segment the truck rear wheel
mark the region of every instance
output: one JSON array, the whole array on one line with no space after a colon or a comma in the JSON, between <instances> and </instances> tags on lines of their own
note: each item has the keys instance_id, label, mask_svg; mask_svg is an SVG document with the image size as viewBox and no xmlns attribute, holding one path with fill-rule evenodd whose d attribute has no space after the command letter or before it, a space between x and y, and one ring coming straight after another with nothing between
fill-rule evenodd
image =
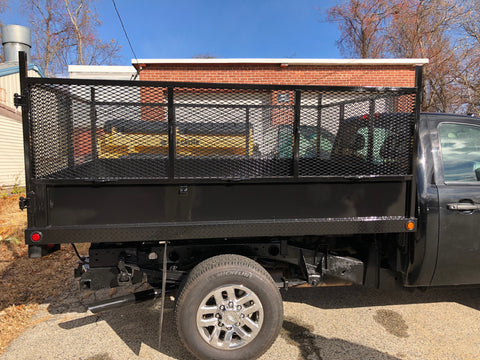
<instances>
[{"instance_id":1,"label":"truck rear wheel","mask_svg":"<svg viewBox=\"0 0 480 360\"><path fill-rule=\"evenodd\" d=\"M207 259L195 267L189 275L185 284L178 295L176 310L176 322L179 335L186 348L200 359L254 359L263 354L274 342L281 328L283 319L283 305L281 295L273 280L266 270L253 260L242 256L234 255L221 255Z\"/></svg>"}]
</instances>

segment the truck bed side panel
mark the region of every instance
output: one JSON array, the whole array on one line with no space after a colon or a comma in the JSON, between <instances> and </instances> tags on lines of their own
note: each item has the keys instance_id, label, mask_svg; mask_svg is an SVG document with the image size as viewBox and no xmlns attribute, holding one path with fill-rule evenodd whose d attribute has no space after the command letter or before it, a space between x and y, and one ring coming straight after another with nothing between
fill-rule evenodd
<instances>
[{"instance_id":1,"label":"truck bed side panel","mask_svg":"<svg viewBox=\"0 0 480 360\"><path fill-rule=\"evenodd\" d=\"M248 220L258 220L361 217L404 216L406 188L403 182L382 182L384 183L302 184L271 184L195 185L182 187L171 185L158 186L152 185L137 186L133 185L87 187L89 186L60 186L48 188L48 222L49 226L94 225L172 222Z\"/></svg>"}]
</instances>

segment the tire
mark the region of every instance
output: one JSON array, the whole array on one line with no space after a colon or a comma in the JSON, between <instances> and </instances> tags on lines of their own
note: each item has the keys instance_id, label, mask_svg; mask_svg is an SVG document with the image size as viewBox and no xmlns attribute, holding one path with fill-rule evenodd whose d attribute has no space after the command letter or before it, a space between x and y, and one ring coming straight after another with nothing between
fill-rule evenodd
<instances>
[{"instance_id":1,"label":"tire","mask_svg":"<svg viewBox=\"0 0 480 360\"><path fill-rule=\"evenodd\" d=\"M246 257L235 255L220 255L208 259L199 264L191 271L183 288L179 293L175 312L178 334L186 348L194 355L200 359L227 359L231 360L248 359L254 359L262 355L273 343L277 337L281 328L283 320L283 303L280 293L273 280L266 270L256 262Z\"/></svg>"}]
</instances>

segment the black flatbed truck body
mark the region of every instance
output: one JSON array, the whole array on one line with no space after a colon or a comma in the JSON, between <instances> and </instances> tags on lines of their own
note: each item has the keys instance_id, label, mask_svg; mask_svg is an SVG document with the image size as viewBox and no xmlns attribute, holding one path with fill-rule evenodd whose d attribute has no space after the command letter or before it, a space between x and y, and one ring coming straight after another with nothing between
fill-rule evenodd
<instances>
[{"instance_id":1,"label":"black flatbed truck body","mask_svg":"<svg viewBox=\"0 0 480 360\"><path fill-rule=\"evenodd\" d=\"M21 73L23 117L27 184L28 226L25 243L32 246L80 242L101 243L199 239L250 238L311 235L316 236L412 232L406 225L415 222L415 165L418 88L372 88L179 83L28 78L24 68ZM104 135L107 121L136 115L143 121L164 121L168 144L160 155L156 149L120 156L103 155L99 140ZM186 154L182 142L195 141L177 132L190 123L199 124L199 118L202 123L242 124L245 130L245 150L243 155L221 154L205 156L192 145ZM373 139L376 113L385 113L389 123L387 131L397 137L399 150L381 159ZM361 155L340 145L339 134L353 142L356 129L350 131L342 124L363 116L368 140ZM321 154L324 138L317 137L316 146L309 154L303 153L302 129L308 126L330 132L331 144L326 144L329 154ZM281 127L289 129L287 148L278 149L282 140L277 130ZM138 132L131 138L146 148L146 135ZM257 148L255 155L248 151L250 140ZM32 234L41 234L39 241L32 240Z\"/></svg>"}]
</instances>

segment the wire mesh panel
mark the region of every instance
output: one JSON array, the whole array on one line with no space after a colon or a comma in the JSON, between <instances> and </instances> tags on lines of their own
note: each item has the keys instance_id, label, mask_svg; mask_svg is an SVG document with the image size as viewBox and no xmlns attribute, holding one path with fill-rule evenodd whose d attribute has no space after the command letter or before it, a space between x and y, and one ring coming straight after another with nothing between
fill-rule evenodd
<instances>
[{"instance_id":1,"label":"wire mesh panel","mask_svg":"<svg viewBox=\"0 0 480 360\"><path fill-rule=\"evenodd\" d=\"M283 159L278 158L278 125L283 124L293 124L293 107L289 105L271 105L271 93L259 90L237 89L208 89L176 88L174 104L175 108L176 139L175 178L205 178L210 179L245 178L254 178L291 175L291 161L286 160L292 156L291 152Z\"/></svg>"},{"instance_id":2,"label":"wire mesh panel","mask_svg":"<svg viewBox=\"0 0 480 360\"><path fill-rule=\"evenodd\" d=\"M84 81L45 82L29 79L31 148L33 177L37 179L79 180L100 181L107 180L154 179L179 182L190 179L203 179L209 181L271 179L320 178L331 177L410 175L415 123L415 89L397 89L272 86L173 84L134 82L116 82L112 84Z\"/></svg>"},{"instance_id":3,"label":"wire mesh panel","mask_svg":"<svg viewBox=\"0 0 480 360\"><path fill-rule=\"evenodd\" d=\"M350 91L307 91L302 93L302 101L299 134L300 141L299 150L299 176L360 176L383 175L411 175L411 165L415 118L414 112L415 100L415 93L382 90L374 92Z\"/></svg>"},{"instance_id":4,"label":"wire mesh panel","mask_svg":"<svg viewBox=\"0 0 480 360\"><path fill-rule=\"evenodd\" d=\"M125 179L166 178L167 174L168 160L165 156L168 148L166 125L166 105L163 101L165 89L156 87L81 85L35 84L30 87L30 99L31 103L30 118L32 137L33 170L35 178L100 180L105 179Z\"/></svg>"},{"instance_id":5,"label":"wire mesh panel","mask_svg":"<svg viewBox=\"0 0 480 360\"><path fill-rule=\"evenodd\" d=\"M64 119L70 118L70 98L67 91L62 87L54 88L47 86L40 86L31 89L30 98L36 100L31 103L30 115L32 131L31 140L32 167L36 178L43 178L68 167L69 157L68 149L72 147L73 141L73 130Z\"/></svg>"}]
</instances>

